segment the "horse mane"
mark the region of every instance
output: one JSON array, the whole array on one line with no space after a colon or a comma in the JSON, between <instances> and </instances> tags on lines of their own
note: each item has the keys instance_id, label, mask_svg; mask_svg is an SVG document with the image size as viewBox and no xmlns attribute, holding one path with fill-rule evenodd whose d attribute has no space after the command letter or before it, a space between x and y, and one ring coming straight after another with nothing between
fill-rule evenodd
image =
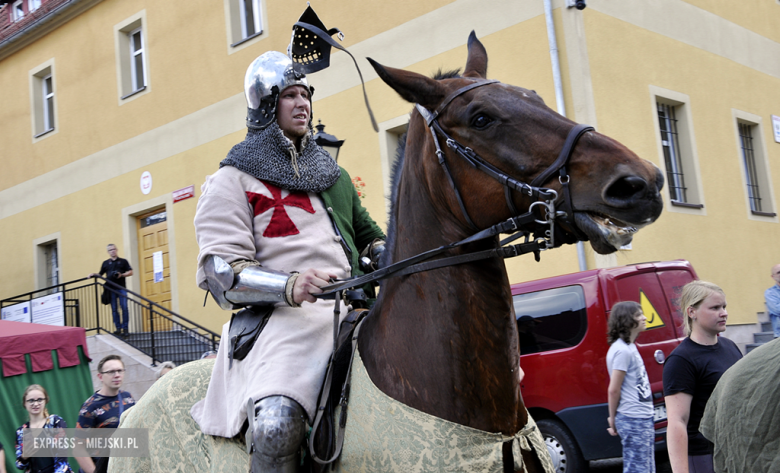
<instances>
[{"instance_id":1,"label":"horse mane","mask_svg":"<svg viewBox=\"0 0 780 473\"><path fill-rule=\"evenodd\" d=\"M399 138L393 166L391 172L391 194L388 198L390 199L390 207L388 219L386 246L387 251L384 252L380 258L380 267L384 267L393 263L392 259L392 249L394 249L396 228L395 215L395 208L397 201L398 186L405 156L405 150L407 133L403 133ZM457 78L461 78L461 70L459 68L445 71L440 69L432 75L432 79L439 80Z\"/></svg>"},{"instance_id":2,"label":"horse mane","mask_svg":"<svg viewBox=\"0 0 780 473\"><path fill-rule=\"evenodd\" d=\"M458 78L462 77L460 68L447 71L440 69L432 76L433 79L438 80L447 79Z\"/></svg>"},{"instance_id":3,"label":"horse mane","mask_svg":"<svg viewBox=\"0 0 780 473\"><path fill-rule=\"evenodd\" d=\"M395 209L397 201L398 184L405 157L405 152L407 133L406 131L398 139L395 157L391 172L391 194L388 198L390 199L390 208L388 216L388 223L386 239L386 250L381 255L379 263L380 267L384 267L392 264L391 256L395 241L396 226L395 215Z\"/></svg>"}]
</instances>

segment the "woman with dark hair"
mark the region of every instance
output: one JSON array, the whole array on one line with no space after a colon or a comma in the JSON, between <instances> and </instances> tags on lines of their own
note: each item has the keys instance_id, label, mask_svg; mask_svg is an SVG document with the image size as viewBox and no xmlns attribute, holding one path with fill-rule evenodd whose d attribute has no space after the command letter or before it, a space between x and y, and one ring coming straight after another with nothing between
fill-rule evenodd
<instances>
[{"instance_id":1,"label":"woman with dark hair","mask_svg":"<svg viewBox=\"0 0 780 473\"><path fill-rule=\"evenodd\" d=\"M610 383L608 389L608 432L613 436L620 435L623 450L623 473L655 473L653 405L650 386L644 364L634 342L646 326L646 319L639 303L629 301L615 304L610 313L608 324L608 341L611 345L607 354L607 368L610 375Z\"/></svg>"},{"instance_id":2,"label":"woman with dark hair","mask_svg":"<svg viewBox=\"0 0 780 473\"><path fill-rule=\"evenodd\" d=\"M23 429L60 428L66 428L66 422L60 417L56 415L49 415L46 407L49 402L49 397L45 389L41 385L34 384L27 387L22 398L24 408L29 412L29 420L16 430L16 468L32 473L73 473L66 458L54 457L23 457Z\"/></svg>"},{"instance_id":3,"label":"woman with dark hair","mask_svg":"<svg viewBox=\"0 0 780 473\"><path fill-rule=\"evenodd\" d=\"M734 342L718 335L726 329L727 314L725 294L722 289L713 283L696 280L685 285L680 296L680 309L683 315L686 338L674 349L665 362L663 372L663 382L668 421L667 434L667 445L673 473L713 473L713 444L699 432L699 426L708 400L723 373L741 358L742 354Z\"/></svg>"}]
</instances>

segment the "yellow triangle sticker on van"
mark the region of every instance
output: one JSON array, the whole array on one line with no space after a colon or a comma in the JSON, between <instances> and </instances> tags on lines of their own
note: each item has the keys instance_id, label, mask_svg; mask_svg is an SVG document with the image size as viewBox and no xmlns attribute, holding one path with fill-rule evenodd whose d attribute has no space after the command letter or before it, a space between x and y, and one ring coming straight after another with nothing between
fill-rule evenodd
<instances>
[{"instance_id":1,"label":"yellow triangle sticker on van","mask_svg":"<svg viewBox=\"0 0 780 473\"><path fill-rule=\"evenodd\" d=\"M644 314L647 319L646 324L646 329L651 329L661 327L665 325L662 319L652 304L642 290L640 288L640 303L642 310Z\"/></svg>"}]
</instances>

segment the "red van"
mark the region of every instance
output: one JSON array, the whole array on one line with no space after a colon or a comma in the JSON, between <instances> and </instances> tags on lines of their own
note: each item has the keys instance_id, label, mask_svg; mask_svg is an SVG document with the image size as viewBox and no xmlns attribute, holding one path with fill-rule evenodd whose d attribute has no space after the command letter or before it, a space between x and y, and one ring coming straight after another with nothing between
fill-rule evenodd
<instances>
[{"instance_id":1,"label":"red van","mask_svg":"<svg viewBox=\"0 0 780 473\"><path fill-rule=\"evenodd\" d=\"M623 456L619 437L611 437L607 432L609 374L606 367L608 315L613 305L621 301L635 301L640 303L647 318L647 330L640 334L635 343L644 361L654 398L656 429L656 451L662 450L665 457L666 411L663 394L662 371L665 359L684 337L682 330L682 317L677 302L682 286L698 277L688 261L646 263L614 268L593 270L513 285L512 292L519 333L521 353L521 366L525 373L521 388L524 402L539 426L558 472L577 473L588 471L588 461Z\"/></svg>"}]
</instances>

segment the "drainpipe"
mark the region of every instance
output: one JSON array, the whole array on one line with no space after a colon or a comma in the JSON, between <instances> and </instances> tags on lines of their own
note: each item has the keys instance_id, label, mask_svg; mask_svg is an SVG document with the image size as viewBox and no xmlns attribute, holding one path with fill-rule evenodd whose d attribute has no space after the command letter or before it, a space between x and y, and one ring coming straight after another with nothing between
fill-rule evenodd
<instances>
[{"instance_id":1,"label":"drainpipe","mask_svg":"<svg viewBox=\"0 0 780 473\"><path fill-rule=\"evenodd\" d=\"M560 115L566 116L565 104L561 76L557 42L552 10L552 0L544 0L544 6L547 29L553 76L557 110ZM576 243L579 268L580 271L588 270L585 255L584 245L581 241Z\"/></svg>"}]
</instances>

